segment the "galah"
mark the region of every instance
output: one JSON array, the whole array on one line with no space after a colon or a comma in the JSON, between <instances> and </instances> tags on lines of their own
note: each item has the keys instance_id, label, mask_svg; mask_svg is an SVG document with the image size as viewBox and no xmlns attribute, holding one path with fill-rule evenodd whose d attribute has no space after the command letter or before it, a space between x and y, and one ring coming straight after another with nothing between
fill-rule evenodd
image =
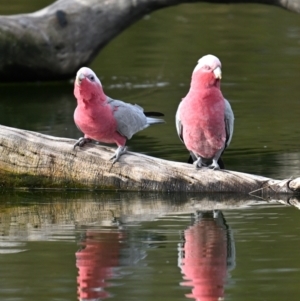
<instances>
[{"instance_id":1,"label":"galah","mask_svg":"<svg viewBox=\"0 0 300 301\"><path fill-rule=\"evenodd\" d=\"M182 100L179 105L176 115L176 127L179 137L189 151L194 165L198 168L205 166L214 169L220 169L218 161L225 149L230 143L232 138L234 126L234 115L229 102L224 98L220 89L221 71L221 62L216 56L208 54L201 58L193 71L191 81L189 92Z\"/></svg>"},{"instance_id":2,"label":"galah","mask_svg":"<svg viewBox=\"0 0 300 301\"><path fill-rule=\"evenodd\" d=\"M74 145L74 149L78 146L80 147L93 140L100 142L111 144L117 144L118 148L112 158L114 163L119 160L120 156L127 152L125 146L127 139L131 138L134 134L146 128L152 124L164 123L164 119L147 117L148 116L163 116L163 114L155 112L148 113L143 111L143 108L137 105L133 105L122 101L113 99L105 95L100 81L94 72L90 68L82 67L77 73L74 85L74 94L77 100L77 106L74 113L74 121L80 131L84 133L84 137L80 138Z\"/></svg>"}]
</instances>

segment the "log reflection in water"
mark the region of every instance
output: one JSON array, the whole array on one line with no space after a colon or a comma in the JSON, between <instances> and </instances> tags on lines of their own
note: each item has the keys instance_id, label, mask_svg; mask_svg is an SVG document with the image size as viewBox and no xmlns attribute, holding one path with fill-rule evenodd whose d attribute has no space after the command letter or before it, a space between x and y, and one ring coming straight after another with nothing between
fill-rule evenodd
<instances>
[{"instance_id":1,"label":"log reflection in water","mask_svg":"<svg viewBox=\"0 0 300 301\"><path fill-rule=\"evenodd\" d=\"M73 231L81 225L98 225L113 226L117 223L123 224L130 223L137 223L145 221L152 221L160 217L170 214L196 213L196 211L213 210L239 209L255 205L284 204L299 207L299 201L295 196L291 199L285 196L276 200L275 199L266 201L243 195L244 196L225 194L202 195L181 193L173 194L152 194L126 193L104 194L70 193L66 194L54 193L36 193L32 194L27 192L19 193L11 193L5 194L0 195L0 235L3 237L10 237L11 239L28 240L55 240L57 236L62 236L65 229L67 235L63 238L75 240L74 234L67 236Z\"/></svg>"}]
</instances>

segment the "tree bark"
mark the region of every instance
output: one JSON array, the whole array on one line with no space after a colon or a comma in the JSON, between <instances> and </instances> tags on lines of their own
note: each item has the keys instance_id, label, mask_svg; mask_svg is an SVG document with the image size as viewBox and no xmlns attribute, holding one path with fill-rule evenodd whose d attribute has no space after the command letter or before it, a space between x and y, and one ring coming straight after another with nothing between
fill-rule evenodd
<instances>
[{"instance_id":1,"label":"tree bark","mask_svg":"<svg viewBox=\"0 0 300 301\"><path fill-rule=\"evenodd\" d=\"M193 192L211 193L218 192L229 192L249 194L260 197L267 197L279 193L295 194L300 192L300 178L294 179L277 180L255 175L225 170L216 171L205 168L196 170L192 165L164 160L137 153L129 152L121 157L119 161L113 165L109 159L114 153L114 148L92 144L87 145L80 149L72 150L75 140L55 137L9 127L0 126L0 186L7 188L49 188L72 189L96 189L134 191Z\"/></svg>"},{"instance_id":2,"label":"tree bark","mask_svg":"<svg viewBox=\"0 0 300 301\"><path fill-rule=\"evenodd\" d=\"M7 82L13 81L56 80L67 79L73 77L79 68L90 63L100 50L112 39L123 30L136 21L155 10L174 5L194 2L227 3L259 3L279 6L295 12L300 12L300 1L272 0L179 0L108 0L104 1L94 0L58 0L51 5L35 13L6 16L0 16L0 82Z\"/></svg>"}]
</instances>

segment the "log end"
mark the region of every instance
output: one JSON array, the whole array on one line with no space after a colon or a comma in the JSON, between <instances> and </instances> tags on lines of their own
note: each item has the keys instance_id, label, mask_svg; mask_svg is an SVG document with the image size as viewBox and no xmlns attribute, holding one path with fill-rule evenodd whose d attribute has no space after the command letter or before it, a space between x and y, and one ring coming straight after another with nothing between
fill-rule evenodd
<instances>
[{"instance_id":1,"label":"log end","mask_svg":"<svg viewBox=\"0 0 300 301\"><path fill-rule=\"evenodd\" d=\"M292 180L288 183L289 189L295 193L299 193L300 195L300 177L297 178Z\"/></svg>"}]
</instances>

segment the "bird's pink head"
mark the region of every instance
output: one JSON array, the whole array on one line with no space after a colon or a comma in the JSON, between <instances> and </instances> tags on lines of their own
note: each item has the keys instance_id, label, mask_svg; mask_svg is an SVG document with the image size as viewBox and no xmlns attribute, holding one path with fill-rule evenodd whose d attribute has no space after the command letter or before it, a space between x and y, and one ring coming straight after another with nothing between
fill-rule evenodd
<instances>
[{"instance_id":1,"label":"bird's pink head","mask_svg":"<svg viewBox=\"0 0 300 301\"><path fill-rule=\"evenodd\" d=\"M105 100L106 98L100 81L96 75L91 69L86 67L83 67L78 70L75 81L74 86L74 94L78 101L89 101L95 99L101 100Z\"/></svg>"},{"instance_id":2,"label":"bird's pink head","mask_svg":"<svg viewBox=\"0 0 300 301\"><path fill-rule=\"evenodd\" d=\"M215 86L220 87L220 81L222 76L221 67L221 63L219 59L215 56L210 54L204 56L198 60L198 63L194 69L192 76L192 80L191 85L194 86L192 85L203 87L203 85L207 87L211 86Z\"/></svg>"}]
</instances>

